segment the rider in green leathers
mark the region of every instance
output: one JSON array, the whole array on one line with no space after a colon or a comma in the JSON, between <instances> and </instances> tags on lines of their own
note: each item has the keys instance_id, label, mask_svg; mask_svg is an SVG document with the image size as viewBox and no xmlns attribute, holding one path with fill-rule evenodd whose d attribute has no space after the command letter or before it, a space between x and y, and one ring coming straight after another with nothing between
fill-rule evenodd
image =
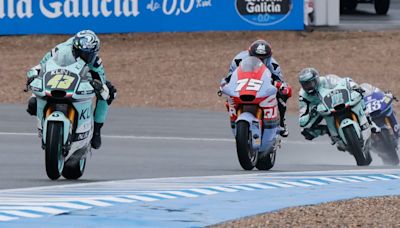
<instances>
[{"instance_id":1,"label":"rider in green leathers","mask_svg":"<svg viewBox=\"0 0 400 228\"><path fill-rule=\"evenodd\" d=\"M99 149L101 145L101 129L105 121L108 111L109 106L116 97L117 91L111 83L110 81L107 81L101 58L97 55L100 49L100 40L94 32L90 30L84 30L79 32L73 37L67 40L66 42L59 44L45 55L38 65L32 68L27 74L28 79L27 84L28 86L33 80L33 79L39 75L41 70L45 65L47 61L55 56L59 53L71 53L75 59L80 58L85 61L88 65L92 79L91 83L95 90L97 99L96 108L94 114L94 132L91 144L94 149ZM36 97L33 96L29 99L27 112L32 115L36 115L37 107Z\"/></svg>"},{"instance_id":2,"label":"rider in green leathers","mask_svg":"<svg viewBox=\"0 0 400 228\"><path fill-rule=\"evenodd\" d=\"M299 110L300 114L299 119L300 126L302 130L301 134L308 140L311 140L319 136L326 134L330 134L327 125L320 124L323 119L317 112L317 106L321 103L318 91L322 88L328 88L333 84L338 84L340 83L347 84L355 91L362 93L364 92L358 84L354 82L351 78L341 78L337 76L324 77L320 76L318 71L313 68L305 68L299 73L298 78L299 82L302 87L299 94ZM371 132L380 132L380 128L373 122L369 116L366 116L371 126ZM337 142L337 136L330 136L333 144Z\"/></svg>"}]
</instances>

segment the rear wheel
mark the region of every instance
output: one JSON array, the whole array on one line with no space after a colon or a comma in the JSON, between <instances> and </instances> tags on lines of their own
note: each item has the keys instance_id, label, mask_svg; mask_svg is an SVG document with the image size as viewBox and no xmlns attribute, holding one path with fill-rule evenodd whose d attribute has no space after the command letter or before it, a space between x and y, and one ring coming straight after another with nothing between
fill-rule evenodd
<instances>
[{"instance_id":1,"label":"rear wheel","mask_svg":"<svg viewBox=\"0 0 400 228\"><path fill-rule=\"evenodd\" d=\"M62 172L62 175L67 179L73 179L75 180L80 178L83 174L85 169L86 163L86 158L81 158L83 159L77 160L69 159L65 164L65 166Z\"/></svg>"},{"instance_id":2,"label":"rear wheel","mask_svg":"<svg viewBox=\"0 0 400 228\"><path fill-rule=\"evenodd\" d=\"M378 15L386 15L389 9L390 5L390 0L375 0L374 7L375 5L375 10Z\"/></svg>"},{"instance_id":3,"label":"rear wheel","mask_svg":"<svg viewBox=\"0 0 400 228\"><path fill-rule=\"evenodd\" d=\"M379 144L383 147L379 149L381 150L380 156L382 160L385 165L398 165L399 163L399 157L397 151L398 153L397 139L396 141L391 133L390 135L390 130L386 129L382 129L380 133L378 133L379 139L381 143Z\"/></svg>"},{"instance_id":4,"label":"rear wheel","mask_svg":"<svg viewBox=\"0 0 400 228\"><path fill-rule=\"evenodd\" d=\"M239 121L237 124L236 145L239 162L242 168L246 170L252 170L255 166L257 162L258 152L252 150L252 136L251 136L248 123L244 121Z\"/></svg>"},{"instance_id":5,"label":"rear wheel","mask_svg":"<svg viewBox=\"0 0 400 228\"><path fill-rule=\"evenodd\" d=\"M257 169L262 170L269 170L274 166L276 158L276 149L274 148L268 155L262 158L258 159L256 166Z\"/></svg>"},{"instance_id":6,"label":"rear wheel","mask_svg":"<svg viewBox=\"0 0 400 228\"><path fill-rule=\"evenodd\" d=\"M63 169L64 163L64 158L62 150L63 146L63 123L59 122L48 122L47 128L46 139L45 158L46 172L48 177L52 180L58 179L61 175Z\"/></svg>"},{"instance_id":7,"label":"rear wheel","mask_svg":"<svg viewBox=\"0 0 400 228\"><path fill-rule=\"evenodd\" d=\"M369 151L363 151L362 146L361 146L356 132L354 128L350 126L351 127L345 127L343 130L344 136L346 140L348 149L353 155L354 156L358 166L365 166L369 165L372 161L371 155L370 155Z\"/></svg>"}]
</instances>

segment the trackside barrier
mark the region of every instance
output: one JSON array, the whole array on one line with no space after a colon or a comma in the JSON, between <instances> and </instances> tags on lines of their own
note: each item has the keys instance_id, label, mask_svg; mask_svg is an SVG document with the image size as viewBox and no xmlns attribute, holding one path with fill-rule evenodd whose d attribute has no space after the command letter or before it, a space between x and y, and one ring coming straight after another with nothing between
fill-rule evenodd
<instances>
[{"instance_id":1,"label":"trackside barrier","mask_svg":"<svg viewBox=\"0 0 400 228\"><path fill-rule=\"evenodd\" d=\"M177 32L210 31L257 30L304 30L303 19L303 0L0 0L0 35L23 34L70 34L82 29L91 29L97 32L102 33L149 32Z\"/></svg>"}]
</instances>

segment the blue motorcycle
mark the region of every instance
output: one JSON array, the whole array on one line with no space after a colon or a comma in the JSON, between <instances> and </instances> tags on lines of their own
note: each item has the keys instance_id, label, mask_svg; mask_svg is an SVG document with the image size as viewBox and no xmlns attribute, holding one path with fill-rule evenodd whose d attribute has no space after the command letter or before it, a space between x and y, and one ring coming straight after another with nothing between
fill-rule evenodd
<instances>
[{"instance_id":1,"label":"blue motorcycle","mask_svg":"<svg viewBox=\"0 0 400 228\"><path fill-rule=\"evenodd\" d=\"M398 147L399 133L399 128L395 111L394 111L392 105L393 101L397 101L397 98L390 93L386 93L375 87L369 84L365 83L360 86L365 90L364 97L366 108L366 112L370 114L373 120L382 130L381 132L372 135L372 145L373 149L378 155L382 160L385 165L399 165Z\"/></svg>"}]
</instances>

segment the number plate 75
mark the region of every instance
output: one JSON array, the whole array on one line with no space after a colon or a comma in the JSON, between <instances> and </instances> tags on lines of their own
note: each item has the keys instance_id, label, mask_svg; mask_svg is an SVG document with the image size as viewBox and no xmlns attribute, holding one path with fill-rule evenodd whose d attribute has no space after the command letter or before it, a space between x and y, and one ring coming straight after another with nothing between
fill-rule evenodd
<instances>
[{"instance_id":1,"label":"number plate 75","mask_svg":"<svg viewBox=\"0 0 400 228\"><path fill-rule=\"evenodd\" d=\"M238 92L242 90L247 83L245 90L250 91L256 91L258 92L263 84L263 80L251 79L246 78L248 79L242 79L237 81L237 86L235 90L235 92Z\"/></svg>"}]
</instances>

